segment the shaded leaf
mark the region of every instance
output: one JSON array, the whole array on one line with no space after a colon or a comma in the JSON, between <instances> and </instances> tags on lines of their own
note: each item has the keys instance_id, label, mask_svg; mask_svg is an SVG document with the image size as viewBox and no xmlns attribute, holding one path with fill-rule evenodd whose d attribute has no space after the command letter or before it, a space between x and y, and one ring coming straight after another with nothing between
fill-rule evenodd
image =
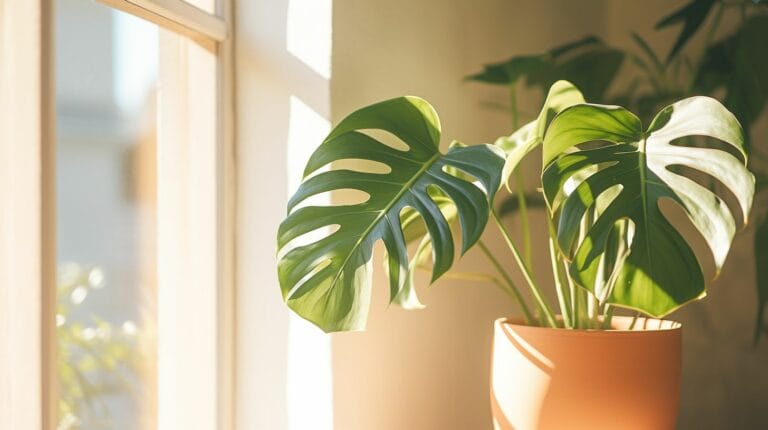
<instances>
[{"instance_id":1,"label":"shaded leaf","mask_svg":"<svg viewBox=\"0 0 768 430\"><path fill-rule=\"evenodd\" d=\"M501 63L491 64L484 66L484 71L474 75L468 76L467 80L477 81L492 84L500 84L507 85L517 82L521 77L537 73L544 68L548 67L549 57L543 53L542 55L534 55L514 57L507 61Z\"/></svg>"},{"instance_id":2,"label":"shaded leaf","mask_svg":"<svg viewBox=\"0 0 768 430\"><path fill-rule=\"evenodd\" d=\"M662 72L665 68L664 64L660 60L654 51L643 37L636 32L632 32L632 37L634 41L641 49L644 53L651 61L654 67L657 72Z\"/></svg>"},{"instance_id":3,"label":"shaded leaf","mask_svg":"<svg viewBox=\"0 0 768 430\"><path fill-rule=\"evenodd\" d=\"M586 99L599 101L603 100L608 89L614 80L624 60L624 53L619 50L603 46L599 46L574 54L558 58L550 68L544 69L539 73L528 77L526 82L528 86L539 86L544 92L559 80L567 80L580 89Z\"/></svg>"},{"instance_id":4,"label":"shaded leaf","mask_svg":"<svg viewBox=\"0 0 768 430\"><path fill-rule=\"evenodd\" d=\"M668 64L697 31L701 26L712 8L715 4L717 0L694 0L671 14L661 19L656 25L656 30L680 23L683 23L683 27L670 52L667 58Z\"/></svg>"},{"instance_id":5,"label":"shaded leaf","mask_svg":"<svg viewBox=\"0 0 768 430\"><path fill-rule=\"evenodd\" d=\"M550 50L549 53L553 58L559 58L570 53L580 48L592 46L598 46L603 45L603 41L599 38L593 35L589 35L581 39L561 45Z\"/></svg>"},{"instance_id":6,"label":"shaded leaf","mask_svg":"<svg viewBox=\"0 0 768 430\"><path fill-rule=\"evenodd\" d=\"M758 15L747 20L737 33L709 47L706 52L695 78L695 91L711 93L720 88L726 88L724 104L736 115L746 129L758 119L768 100L768 58L765 54L765 46L768 41L768 15Z\"/></svg>"},{"instance_id":7,"label":"shaded leaf","mask_svg":"<svg viewBox=\"0 0 768 430\"><path fill-rule=\"evenodd\" d=\"M515 195L509 195L501 201L501 202L498 206L498 214L503 217L515 212L519 209L519 201ZM535 192L537 193L526 193L525 197L528 208L546 208L547 206L544 198L541 193Z\"/></svg>"},{"instance_id":8,"label":"shaded leaf","mask_svg":"<svg viewBox=\"0 0 768 430\"><path fill-rule=\"evenodd\" d=\"M755 333L754 338L756 343L760 336L765 330L765 311L768 304L768 216L761 221L756 230L754 240L754 249L756 273L756 281L758 297Z\"/></svg>"},{"instance_id":9,"label":"shaded leaf","mask_svg":"<svg viewBox=\"0 0 768 430\"><path fill-rule=\"evenodd\" d=\"M511 85L525 78L527 85L539 87L544 91L548 90L554 83L560 80L570 81L578 87L588 99L601 100L614 79L624 58L623 52L606 46L598 37L589 36L584 38L552 49L544 53L516 56L504 61L484 66L484 71L470 76L466 79L492 84Z\"/></svg>"}]
</instances>

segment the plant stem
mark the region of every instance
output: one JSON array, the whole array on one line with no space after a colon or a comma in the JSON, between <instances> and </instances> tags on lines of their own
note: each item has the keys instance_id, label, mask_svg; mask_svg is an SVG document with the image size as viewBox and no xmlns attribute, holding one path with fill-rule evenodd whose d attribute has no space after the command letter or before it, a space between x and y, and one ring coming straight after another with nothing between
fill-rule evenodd
<instances>
[{"instance_id":1,"label":"plant stem","mask_svg":"<svg viewBox=\"0 0 768 430\"><path fill-rule=\"evenodd\" d=\"M528 213L527 202L525 194L525 187L523 174L519 167L514 171L515 179L515 190L518 203L518 209L520 220L520 227L522 232L523 244L523 255L525 264L530 267L532 263L532 252L530 228L530 223Z\"/></svg>"},{"instance_id":2,"label":"plant stem","mask_svg":"<svg viewBox=\"0 0 768 430\"><path fill-rule=\"evenodd\" d=\"M580 320L582 324L582 328L591 328L592 321L589 315L588 310L589 294L587 290L583 288L577 288L579 299L580 306L578 310L580 314Z\"/></svg>"},{"instance_id":3,"label":"plant stem","mask_svg":"<svg viewBox=\"0 0 768 430\"><path fill-rule=\"evenodd\" d=\"M584 328L584 321L582 309L582 302L583 304L582 295L580 289L576 287L571 283L572 293L572 300L574 312L573 318L574 322L574 327L578 329Z\"/></svg>"},{"instance_id":4,"label":"plant stem","mask_svg":"<svg viewBox=\"0 0 768 430\"><path fill-rule=\"evenodd\" d=\"M519 251L512 241L511 236L504 226L495 210L492 208L491 213L495 222L506 242L517 264L520 268L526 281L529 286L538 305L548 325L553 328L557 328L557 324L552 309L545 300L542 293L537 284L530 269L525 263L522 258Z\"/></svg>"},{"instance_id":5,"label":"plant stem","mask_svg":"<svg viewBox=\"0 0 768 430\"><path fill-rule=\"evenodd\" d=\"M506 283L509 289L503 289L507 292L512 294L519 304L523 314L526 324L530 325L533 319L529 309L522 295L510 276L503 267L498 260L494 257L492 253L484 242L482 240L478 241L478 245L483 253L488 259Z\"/></svg>"},{"instance_id":6,"label":"plant stem","mask_svg":"<svg viewBox=\"0 0 768 430\"><path fill-rule=\"evenodd\" d=\"M555 284L560 310L563 317L565 328L574 328L571 316L572 314L570 298L563 281L563 274L561 270L560 263L561 259L555 243L556 231L551 217L547 213L547 219L549 234L549 241L550 259L554 276Z\"/></svg>"},{"instance_id":7,"label":"plant stem","mask_svg":"<svg viewBox=\"0 0 768 430\"><path fill-rule=\"evenodd\" d=\"M587 310L591 325L594 325L598 321L599 309L599 302L594 294L588 293L587 296L588 301L587 304Z\"/></svg>"},{"instance_id":8,"label":"plant stem","mask_svg":"<svg viewBox=\"0 0 768 430\"><path fill-rule=\"evenodd\" d=\"M633 330L637 322L638 318L640 314L638 311L634 316L628 329L631 330Z\"/></svg>"},{"instance_id":9,"label":"plant stem","mask_svg":"<svg viewBox=\"0 0 768 430\"><path fill-rule=\"evenodd\" d=\"M604 317L602 324L602 328L603 330L607 330L611 328L612 321L614 310L614 309L610 304L606 304L605 306L605 310Z\"/></svg>"},{"instance_id":10,"label":"plant stem","mask_svg":"<svg viewBox=\"0 0 768 430\"><path fill-rule=\"evenodd\" d=\"M520 227L522 232L523 244L523 250L524 262L530 269L532 262L532 252L530 226L526 200L524 179L522 171L519 166L514 172L515 178L515 192L518 203L518 210L520 218ZM510 109L512 128L513 132L519 128L519 114L517 105L516 82L512 82L509 87L510 95Z\"/></svg>"},{"instance_id":11,"label":"plant stem","mask_svg":"<svg viewBox=\"0 0 768 430\"><path fill-rule=\"evenodd\" d=\"M517 104L516 86L516 82L511 83L509 88L510 92L510 109L511 119L513 130L515 130L518 128L519 120L519 116Z\"/></svg>"}]
</instances>

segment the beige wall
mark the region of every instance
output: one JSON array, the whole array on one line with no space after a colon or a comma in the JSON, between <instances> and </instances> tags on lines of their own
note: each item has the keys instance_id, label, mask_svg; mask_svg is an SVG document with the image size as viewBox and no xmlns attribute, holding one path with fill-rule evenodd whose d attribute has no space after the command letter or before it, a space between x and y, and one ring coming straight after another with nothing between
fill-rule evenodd
<instances>
[{"instance_id":1,"label":"beige wall","mask_svg":"<svg viewBox=\"0 0 768 430\"><path fill-rule=\"evenodd\" d=\"M335 2L331 94L331 119L335 122L356 107L406 93L425 97L439 110L444 130L444 144L454 138L470 143L487 142L509 131L507 114L482 107L482 101L506 102L505 91L461 82L461 78L485 64L514 54L537 52L587 34L597 34L612 42L627 46L631 29L643 32L656 47L668 47L675 32L654 32L651 25L670 8L669 2L541 1L475 0L471 2L436 0L392 0L385 2L345 0ZM516 312L511 300L490 286L443 280L428 288L426 278L420 291L426 310L410 312L387 306L385 283L380 270L374 290L373 306L367 332L333 335L334 420L336 429L490 429L487 383L492 320ZM727 266L707 300L688 307L675 316L685 323L685 370L680 425L681 429L750 429L768 421L768 341L755 350L750 345L755 300L750 231L740 236ZM533 219L537 236L535 269L544 280L549 263L545 253L544 232L540 216ZM475 270L489 270L478 254L470 252L458 266ZM529 115L537 110L534 94L523 94L522 107ZM489 229L487 236L501 256L509 257L494 232ZM531 184L537 176L532 169L527 175Z\"/></svg>"}]
</instances>

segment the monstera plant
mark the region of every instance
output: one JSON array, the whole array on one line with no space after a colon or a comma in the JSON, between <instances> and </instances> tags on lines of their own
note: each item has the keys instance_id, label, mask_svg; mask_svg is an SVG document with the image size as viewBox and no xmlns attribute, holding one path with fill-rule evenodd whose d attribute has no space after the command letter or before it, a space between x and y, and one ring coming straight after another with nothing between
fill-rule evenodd
<instances>
[{"instance_id":1,"label":"monstera plant","mask_svg":"<svg viewBox=\"0 0 768 430\"><path fill-rule=\"evenodd\" d=\"M486 65L481 72L468 76L467 80L503 87L509 91L510 99L507 105L485 102L486 106L508 110L515 130L519 112L516 96L520 86L545 93L549 84L559 79L565 79L577 85L588 99L594 102L621 105L629 108L644 121L649 121L658 110L676 100L695 95L711 95L718 98L738 119L744 131L745 149L749 155L750 169L756 176L755 202L762 202L768 191L768 154L761 140L758 124L768 104L768 56L762 55L768 35L768 0L688 0L659 18L654 28L667 31L676 26L677 35L671 48L666 54L656 51L647 40L648 34L632 33L626 44L610 45L593 36L573 40L540 53L519 55ZM756 275L757 295L754 342L768 334L768 323L764 318L768 304L768 215L764 204L757 203L752 213L754 260ZM500 203L499 215L515 212L522 231L522 247L526 256L530 255L530 239L527 233L528 206L545 207L544 198L529 192L525 194L517 192ZM518 191L524 190L520 174L511 185ZM632 78L617 80L619 73ZM690 43L697 39L700 44Z\"/></svg>"},{"instance_id":2,"label":"monstera plant","mask_svg":"<svg viewBox=\"0 0 768 430\"><path fill-rule=\"evenodd\" d=\"M304 181L288 204L288 215L278 230L278 273L283 296L290 308L326 331L358 330L365 326L371 294L374 244L382 241L386 252L384 268L388 273L391 302L409 308L421 307L414 288L413 273L431 255L432 281L447 273L455 259L457 241L462 254L476 245L490 258L499 275L488 275L517 300L526 324L545 327L594 328L609 327L614 310L622 308L661 318L683 305L705 295L706 278L691 243L659 205L664 199L679 206L707 244L719 272L738 228L744 224L753 202L754 176L747 170L743 134L737 119L714 98L693 96L664 107L646 127L635 115L622 107L586 103L580 91L565 80L553 83L539 117L494 143L467 146L454 141L446 152L440 151L441 129L437 113L426 100L408 96L385 101L355 111L337 124L307 162ZM551 260L557 304L553 306L494 206L494 200L525 157L541 146L541 188L546 203ZM519 289L497 256L480 239L490 218L504 239L526 285ZM314 205L310 197L339 190L356 190L365 194L363 201ZM334 163L351 161L355 167L338 167Z\"/></svg>"}]
</instances>

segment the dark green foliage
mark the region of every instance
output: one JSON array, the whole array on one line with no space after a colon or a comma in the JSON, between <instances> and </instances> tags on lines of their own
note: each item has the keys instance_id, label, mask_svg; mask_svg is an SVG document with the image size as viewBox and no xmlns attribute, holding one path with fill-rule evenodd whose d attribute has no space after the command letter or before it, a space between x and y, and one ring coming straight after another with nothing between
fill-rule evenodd
<instances>
[{"instance_id":1,"label":"dark green foliage","mask_svg":"<svg viewBox=\"0 0 768 430\"><path fill-rule=\"evenodd\" d=\"M683 23L683 27L674 45L667 58L667 62L671 61L698 30L704 22L712 7L716 4L716 0L694 0L676 11L660 20L656 25L657 30L663 28L676 24Z\"/></svg>"},{"instance_id":2,"label":"dark green foliage","mask_svg":"<svg viewBox=\"0 0 768 430\"><path fill-rule=\"evenodd\" d=\"M695 77L695 92L711 93L721 88L725 89L724 104L739 118L746 132L764 109L768 95L768 45L768 15L758 15L747 20L736 33L710 46L707 50Z\"/></svg>"},{"instance_id":3,"label":"dark green foliage","mask_svg":"<svg viewBox=\"0 0 768 430\"><path fill-rule=\"evenodd\" d=\"M624 52L605 45L598 37L591 36L554 48L544 53L518 56L513 57L505 61L486 65L483 72L466 77L470 80L493 84L512 85L524 78L528 87L539 87L544 94L558 80L569 81L581 90L587 100L602 100L615 77L624 59Z\"/></svg>"},{"instance_id":4,"label":"dark green foliage","mask_svg":"<svg viewBox=\"0 0 768 430\"><path fill-rule=\"evenodd\" d=\"M764 319L765 311L768 304L768 217L765 217L757 228L754 239L754 248L756 272L756 276L758 292L757 315L755 333L755 343L759 340L760 335L766 331L766 327Z\"/></svg>"}]
</instances>

